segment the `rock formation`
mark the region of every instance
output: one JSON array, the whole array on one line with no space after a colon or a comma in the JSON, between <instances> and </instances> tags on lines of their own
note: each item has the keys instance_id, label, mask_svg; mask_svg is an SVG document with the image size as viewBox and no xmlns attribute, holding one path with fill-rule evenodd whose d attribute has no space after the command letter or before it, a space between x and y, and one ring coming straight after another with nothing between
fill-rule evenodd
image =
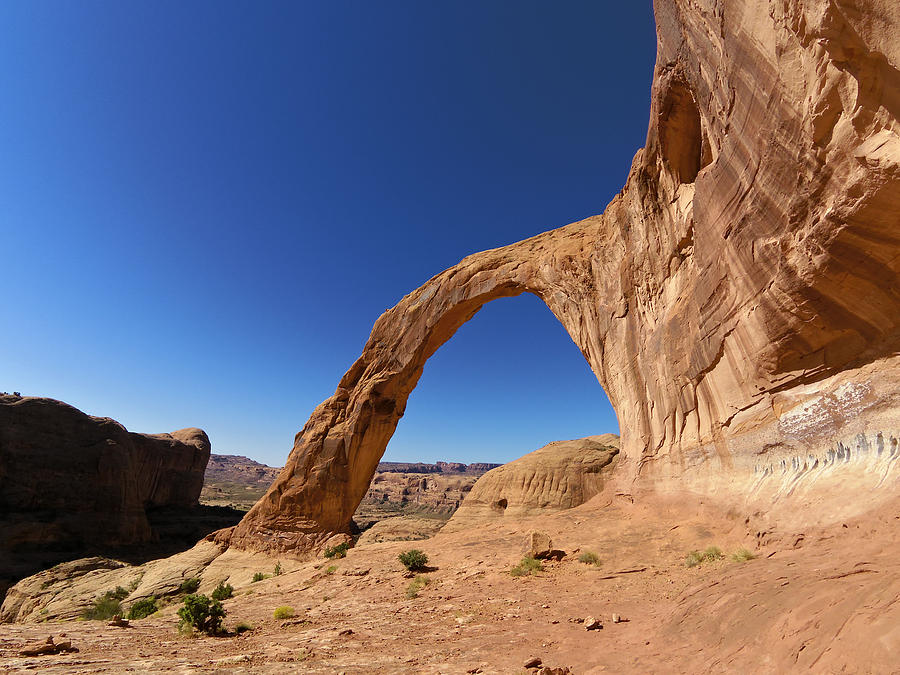
<instances>
[{"instance_id":1,"label":"rock formation","mask_svg":"<svg viewBox=\"0 0 900 675\"><path fill-rule=\"evenodd\" d=\"M525 517L573 508L583 503L601 491L618 452L618 436L607 434L577 440L553 442L514 461L486 473L478 480L445 527L447 531L455 531L505 517Z\"/></svg>"},{"instance_id":2,"label":"rock formation","mask_svg":"<svg viewBox=\"0 0 900 675\"><path fill-rule=\"evenodd\" d=\"M488 301L528 292L538 295L559 319L586 358L618 414L623 449L618 469L623 490L639 493L640 487L764 496L763 503L811 485L885 485L899 452L900 232L900 4L888 0L655 1L658 44L646 144L634 158L625 187L600 215L507 246L469 256L409 294L377 320L362 354L298 434L284 472L238 526L219 538L241 548L302 552L347 527L429 357Z\"/></svg>"},{"instance_id":3,"label":"rock formation","mask_svg":"<svg viewBox=\"0 0 900 675\"><path fill-rule=\"evenodd\" d=\"M0 583L0 591L5 591L6 584L45 565L77 557L97 547L124 546L150 541L154 535L146 510L165 507L189 508L196 505L203 482L203 475L210 452L210 442L203 430L192 428L161 435L132 434L114 420L89 416L70 406L51 399L0 395L0 569L4 578Z\"/></svg>"}]
</instances>

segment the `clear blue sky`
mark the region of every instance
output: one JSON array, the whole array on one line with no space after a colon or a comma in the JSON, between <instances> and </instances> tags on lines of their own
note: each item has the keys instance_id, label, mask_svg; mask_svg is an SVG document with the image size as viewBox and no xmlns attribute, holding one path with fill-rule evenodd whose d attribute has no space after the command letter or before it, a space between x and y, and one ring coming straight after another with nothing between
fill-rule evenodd
<instances>
[{"instance_id":1,"label":"clear blue sky","mask_svg":"<svg viewBox=\"0 0 900 675\"><path fill-rule=\"evenodd\" d=\"M0 262L4 289L0 312L0 389L61 399L91 414L113 417L134 431L161 432L194 425L208 430L215 452L242 454L279 466L315 405L332 394L341 375L358 356L375 319L408 292L469 253L513 242L600 212L623 184L634 153L645 141L655 42L650 2L467 0L444 1L120 2L9 0L0 4ZM430 360L384 459L401 460L508 461L549 441L617 430L617 422L601 388L561 325L537 298L523 296L490 303Z\"/></svg>"}]
</instances>

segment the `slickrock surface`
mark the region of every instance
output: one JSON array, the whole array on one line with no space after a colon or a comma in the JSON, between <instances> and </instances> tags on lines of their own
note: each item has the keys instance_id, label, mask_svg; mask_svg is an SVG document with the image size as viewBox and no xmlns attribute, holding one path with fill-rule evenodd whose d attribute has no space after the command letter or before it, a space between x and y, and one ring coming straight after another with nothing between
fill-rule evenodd
<instances>
[{"instance_id":1,"label":"slickrock surface","mask_svg":"<svg viewBox=\"0 0 900 675\"><path fill-rule=\"evenodd\" d=\"M486 473L478 480L445 527L450 531L486 525L499 518L520 518L573 508L582 504L599 493L610 476L611 466L618 453L619 438L611 433L577 440L553 442L514 461Z\"/></svg>"},{"instance_id":2,"label":"slickrock surface","mask_svg":"<svg viewBox=\"0 0 900 675\"><path fill-rule=\"evenodd\" d=\"M227 629L244 622L254 629L239 636L190 638L177 635L176 601L148 619L132 621L128 629L107 626L105 621L40 621L38 608L26 624L4 625L0 633L0 672L217 672L258 673L442 673L446 675L520 673L525 662L537 656L549 668L569 667L576 675L608 673L894 673L900 641L900 565L896 498L865 515L828 526L794 530L767 514L742 514L709 506L698 512L694 503L679 497L650 497L638 504L606 491L585 506L531 519L527 526L547 533L568 555L560 561L546 561L535 576L512 577L508 570L520 560L525 530L506 520L494 527L442 534L414 545L398 542L356 547L343 560L282 561L285 574L251 583L254 571L271 573L276 559L229 549L224 553L207 542L180 556L186 572L192 563L202 577L201 592L207 593L222 579L234 585L235 597L224 601ZM406 596L411 582L396 555L414 546L429 555L429 580L414 599ZM170 590L181 578L169 560L145 565L141 592ZM129 582L137 569L106 572L73 580L81 588L93 582L96 594ZM81 650L77 653L25 658L19 650L52 636ZM719 546L727 557L691 568L684 564L688 550ZM297 615L286 622L272 618L275 607L291 606ZM746 562L732 562L730 554L745 546L757 556ZM578 562L582 552L596 552L599 565ZM587 616L601 621L602 630L584 630ZM613 613L626 620L614 624Z\"/></svg>"},{"instance_id":3,"label":"slickrock surface","mask_svg":"<svg viewBox=\"0 0 900 675\"><path fill-rule=\"evenodd\" d=\"M846 504L856 492L867 495L860 509L885 496L874 488L894 484L891 466L898 453L900 370L900 227L900 4L892 0L706 0L658 0L655 4L658 44L646 146L635 155L625 186L600 215L500 248L471 255L409 294L377 320L361 356L340 381L334 395L317 407L297 438L283 474L233 531L219 538L243 549L302 552L316 548L330 533L345 531L429 357L488 301L529 291L544 300L582 351L619 415L622 444L619 466L623 491L691 489L739 502L751 495L760 504L785 503L807 488L844 490Z\"/></svg>"},{"instance_id":4,"label":"slickrock surface","mask_svg":"<svg viewBox=\"0 0 900 675\"><path fill-rule=\"evenodd\" d=\"M56 562L75 558L94 548L137 544L150 541L154 536L147 514L149 510L184 509L196 506L211 445L203 430L192 428L159 435L132 434L114 420L90 416L54 399L0 395L0 581L0 596L10 582Z\"/></svg>"}]
</instances>

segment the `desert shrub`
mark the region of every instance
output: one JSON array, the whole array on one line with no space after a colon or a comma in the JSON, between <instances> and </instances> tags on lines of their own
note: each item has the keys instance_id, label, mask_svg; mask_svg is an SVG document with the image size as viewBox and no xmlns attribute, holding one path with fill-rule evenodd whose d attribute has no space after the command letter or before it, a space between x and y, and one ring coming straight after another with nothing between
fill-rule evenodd
<instances>
[{"instance_id":1,"label":"desert shrub","mask_svg":"<svg viewBox=\"0 0 900 675\"><path fill-rule=\"evenodd\" d=\"M82 613L82 618L90 620L108 620L117 615L122 616L121 600L128 596L128 591L122 587L118 587L112 591L108 591L94 601L93 605Z\"/></svg>"},{"instance_id":2,"label":"desert shrub","mask_svg":"<svg viewBox=\"0 0 900 675\"><path fill-rule=\"evenodd\" d=\"M253 575L252 582L258 582L263 580L267 577L264 573L260 572L257 572Z\"/></svg>"},{"instance_id":3,"label":"desert shrub","mask_svg":"<svg viewBox=\"0 0 900 675\"><path fill-rule=\"evenodd\" d=\"M278 561L275 566L274 569L274 576L280 576L282 573L282 567L280 561Z\"/></svg>"},{"instance_id":4,"label":"desert shrub","mask_svg":"<svg viewBox=\"0 0 900 675\"><path fill-rule=\"evenodd\" d=\"M233 586L225 583L221 581L211 594L213 600L220 601L228 599L233 596Z\"/></svg>"},{"instance_id":5,"label":"desert shrub","mask_svg":"<svg viewBox=\"0 0 900 675\"><path fill-rule=\"evenodd\" d=\"M334 558L340 559L345 557L350 547L349 543L345 542L335 546L326 548L324 552L324 556L329 559Z\"/></svg>"},{"instance_id":6,"label":"desert shrub","mask_svg":"<svg viewBox=\"0 0 900 675\"><path fill-rule=\"evenodd\" d=\"M581 563L593 565L597 566L601 563L599 556L595 553L589 551L585 551L579 555L578 559Z\"/></svg>"},{"instance_id":7,"label":"desert shrub","mask_svg":"<svg viewBox=\"0 0 900 675\"><path fill-rule=\"evenodd\" d=\"M153 596L139 600L132 605L127 615L127 619L132 620L143 619L153 614L158 611L158 607L156 603L156 598Z\"/></svg>"},{"instance_id":8,"label":"desert shrub","mask_svg":"<svg viewBox=\"0 0 900 675\"><path fill-rule=\"evenodd\" d=\"M330 575L334 574L338 568L337 567L336 565L330 565L324 570L325 574Z\"/></svg>"},{"instance_id":9,"label":"desert shrub","mask_svg":"<svg viewBox=\"0 0 900 675\"><path fill-rule=\"evenodd\" d=\"M240 634L248 631L252 631L254 628L251 623L243 622L239 622L235 627L235 633Z\"/></svg>"},{"instance_id":10,"label":"desert shrub","mask_svg":"<svg viewBox=\"0 0 900 675\"><path fill-rule=\"evenodd\" d=\"M287 619L294 617L296 611L291 607L286 605L284 606L279 606L274 610L273 615L274 619L278 620Z\"/></svg>"},{"instance_id":11,"label":"desert shrub","mask_svg":"<svg viewBox=\"0 0 900 675\"><path fill-rule=\"evenodd\" d=\"M200 579L196 577L192 577L184 580L181 584L179 588L179 592L187 594L191 594L195 593L198 589L200 585Z\"/></svg>"},{"instance_id":12,"label":"desert shrub","mask_svg":"<svg viewBox=\"0 0 900 675\"><path fill-rule=\"evenodd\" d=\"M751 552L744 548L739 549L739 550L732 554L731 559L735 562L745 562L754 559L756 556Z\"/></svg>"},{"instance_id":13,"label":"desert shrub","mask_svg":"<svg viewBox=\"0 0 900 675\"><path fill-rule=\"evenodd\" d=\"M411 599L418 597L418 592L431 583L431 579L423 575L417 575L409 585L406 590L406 598Z\"/></svg>"},{"instance_id":14,"label":"desert shrub","mask_svg":"<svg viewBox=\"0 0 900 675\"><path fill-rule=\"evenodd\" d=\"M695 550L688 553L685 563L687 567L694 567L705 562L710 562L722 559L724 556L720 549L715 546L711 546L703 551Z\"/></svg>"},{"instance_id":15,"label":"desert shrub","mask_svg":"<svg viewBox=\"0 0 900 675\"><path fill-rule=\"evenodd\" d=\"M189 594L184 598L183 605L177 612L180 619L179 627L187 627L211 635L220 633L222 629L222 622L226 613L220 602L201 594Z\"/></svg>"},{"instance_id":16,"label":"desert shrub","mask_svg":"<svg viewBox=\"0 0 900 675\"><path fill-rule=\"evenodd\" d=\"M416 549L412 549L398 554L398 559L408 570L413 572L422 570L426 568L428 561L428 557L423 551Z\"/></svg>"},{"instance_id":17,"label":"desert shrub","mask_svg":"<svg viewBox=\"0 0 900 675\"><path fill-rule=\"evenodd\" d=\"M515 566L510 570L510 574L515 577L532 575L544 570L541 561L527 555L519 564Z\"/></svg>"}]
</instances>

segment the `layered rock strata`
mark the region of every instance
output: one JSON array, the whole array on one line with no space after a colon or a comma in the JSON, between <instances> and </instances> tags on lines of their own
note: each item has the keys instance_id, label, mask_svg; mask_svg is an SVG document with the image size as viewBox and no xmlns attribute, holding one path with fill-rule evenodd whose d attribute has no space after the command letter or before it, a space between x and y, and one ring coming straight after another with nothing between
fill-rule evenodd
<instances>
[{"instance_id":1,"label":"layered rock strata","mask_svg":"<svg viewBox=\"0 0 900 675\"><path fill-rule=\"evenodd\" d=\"M446 531L456 531L474 526L480 526L500 518L519 518L565 510L582 504L600 492L608 478L618 451L619 438L614 435L609 434L574 440L553 442L514 461L488 472L478 479L465 499L445 527Z\"/></svg>"},{"instance_id":2,"label":"layered rock strata","mask_svg":"<svg viewBox=\"0 0 900 675\"><path fill-rule=\"evenodd\" d=\"M150 542L154 535L148 517L148 510L173 508L184 509L197 505L210 452L210 442L203 430L191 428L160 435L133 434L112 419L89 416L70 406L52 399L0 395L0 569L6 582L37 570L42 565L77 557L91 550Z\"/></svg>"},{"instance_id":3,"label":"layered rock strata","mask_svg":"<svg viewBox=\"0 0 900 675\"><path fill-rule=\"evenodd\" d=\"M638 492L641 486L742 496L751 489L781 495L794 491L797 463L861 436L892 448L900 434L898 356L900 349L900 123L900 6L892 0L656 0L657 46L646 146L635 157L625 186L600 215L507 246L469 256L408 295L378 319L362 354L298 434L283 473L239 525L219 538L242 548L300 552L319 545L329 533L345 531L429 357L488 301L529 291L544 300L580 348L619 415L622 451L618 469L624 490ZM753 488L767 465L783 471L778 479ZM869 484L865 471L848 481L849 467L838 481L857 488ZM801 474L806 485L818 473Z\"/></svg>"}]
</instances>

